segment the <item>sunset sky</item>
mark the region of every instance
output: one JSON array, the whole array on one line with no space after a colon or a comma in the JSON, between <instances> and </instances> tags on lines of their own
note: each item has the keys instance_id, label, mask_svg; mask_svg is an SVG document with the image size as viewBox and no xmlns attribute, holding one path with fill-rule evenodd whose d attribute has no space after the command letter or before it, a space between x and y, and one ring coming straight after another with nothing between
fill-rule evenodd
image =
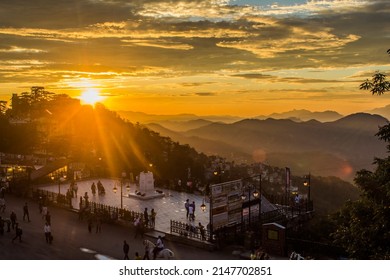
<instances>
[{"instance_id":1,"label":"sunset sky","mask_svg":"<svg viewBox=\"0 0 390 280\"><path fill-rule=\"evenodd\" d=\"M377 97L359 89L359 84L378 70L390 72L390 57L385 53L390 47L390 1L384 0L169 0L0 0L0 100L10 100L11 94L27 91L33 86L44 86L46 90L78 97L84 92L98 92L106 98L101 102L113 110L140 111L153 114L168 114L191 113L201 115L220 115L253 116L298 109L307 109L313 111L335 110L343 114L383 107L390 104L390 93Z\"/></svg>"}]
</instances>

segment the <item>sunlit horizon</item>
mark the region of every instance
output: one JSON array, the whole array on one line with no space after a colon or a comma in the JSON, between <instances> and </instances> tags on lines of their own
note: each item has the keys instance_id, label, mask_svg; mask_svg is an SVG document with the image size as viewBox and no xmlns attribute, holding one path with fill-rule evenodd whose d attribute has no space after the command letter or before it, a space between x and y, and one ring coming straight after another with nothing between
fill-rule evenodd
<instances>
[{"instance_id":1,"label":"sunlit horizon","mask_svg":"<svg viewBox=\"0 0 390 280\"><path fill-rule=\"evenodd\" d=\"M81 99L86 104L102 103L112 111L130 111L163 115L182 114L207 115L230 115L248 117L303 109L316 112L331 110L345 115L382 108L390 104L390 94L374 98L370 93L359 90L359 85L376 71L389 72L390 59L385 50L389 49L387 34L390 2L375 0L327 0L323 1L297 0L254 1L250 0L214 1L179 1L172 10L172 4L164 0L135 2L130 5L122 1L95 1L81 0L76 4L64 1L53 6L43 2L39 10L34 3L16 1L8 5L0 2L0 9L7 10L0 21L0 36L2 43L0 47L0 100L9 101L12 94L26 92L33 86L43 86L48 91ZM90 93L84 97L84 90L97 89L100 95Z\"/></svg>"}]
</instances>

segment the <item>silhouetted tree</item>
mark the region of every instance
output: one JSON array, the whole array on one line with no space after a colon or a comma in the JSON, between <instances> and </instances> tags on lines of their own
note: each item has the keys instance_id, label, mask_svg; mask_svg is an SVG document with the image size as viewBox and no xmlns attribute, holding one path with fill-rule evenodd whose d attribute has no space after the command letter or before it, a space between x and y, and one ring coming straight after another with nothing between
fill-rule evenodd
<instances>
[{"instance_id":1,"label":"silhouetted tree","mask_svg":"<svg viewBox=\"0 0 390 280\"><path fill-rule=\"evenodd\" d=\"M375 158L374 163L376 166L375 171L370 171L365 169L358 171L354 180L361 192L360 199L354 202L348 202L338 214L336 220L338 225L336 230L333 234L336 243L344 248L351 258L362 259L390 259L390 156L382 159ZM371 81L368 80L359 87L365 90L370 90L372 94L381 95L390 90L390 82L386 80L386 75L380 73L376 73ZM390 154L390 123L379 129L376 135L379 139L388 143L387 149ZM390 55L390 49L386 52Z\"/></svg>"},{"instance_id":2,"label":"silhouetted tree","mask_svg":"<svg viewBox=\"0 0 390 280\"><path fill-rule=\"evenodd\" d=\"M386 74L380 72L376 72L372 77L371 79L368 79L360 85L360 89L365 90L369 90L372 94L381 95L390 90L390 81L387 80L387 78ZM386 51L390 56L390 49Z\"/></svg>"},{"instance_id":3,"label":"silhouetted tree","mask_svg":"<svg viewBox=\"0 0 390 280\"><path fill-rule=\"evenodd\" d=\"M361 191L361 195L359 200L352 202L348 202L338 214L336 218L338 228L333 234L336 244L341 245L352 258L361 259L390 259L390 157L382 159L376 158L375 160L376 168L374 172L365 169L358 171L355 178L355 182ZM390 125L386 125L380 129L376 136L390 144ZM388 150L390 153L390 145Z\"/></svg>"},{"instance_id":4,"label":"silhouetted tree","mask_svg":"<svg viewBox=\"0 0 390 280\"><path fill-rule=\"evenodd\" d=\"M4 115L6 111L6 109L7 101L1 101L0 99L0 115Z\"/></svg>"}]
</instances>

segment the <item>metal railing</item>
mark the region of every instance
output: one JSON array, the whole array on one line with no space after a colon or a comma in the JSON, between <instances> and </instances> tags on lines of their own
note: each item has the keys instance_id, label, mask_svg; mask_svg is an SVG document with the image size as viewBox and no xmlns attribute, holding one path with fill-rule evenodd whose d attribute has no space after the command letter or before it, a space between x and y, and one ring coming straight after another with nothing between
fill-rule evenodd
<instances>
[{"instance_id":1,"label":"metal railing","mask_svg":"<svg viewBox=\"0 0 390 280\"><path fill-rule=\"evenodd\" d=\"M92 215L98 215L103 221L107 222L111 222L116 221L120 219L130 222L130 225L133 225L133 221L138 217L140 217L141 221L144 222L144 217L143 213L138 212L130 210L94 202L87 201L84 199L82 199L79 204L79 210L80 217ZM66 208L73 209L72 200L66 197L66 195L56 193L45 190L39 189L34 189L32 192L32 198L37 201L39 201L43 204L48 205L58 206ZM149 225L144 225L148 228L149 228Z\"/></svg>"},{"instance_id":2,"label":"metal railing","mask_svg":"<svg viewBox=\"0 0 390 280\"><path fill-rule=\"evenodd\" d=\"M54 205L68 208L72 208L72 204L71 200L67 199L65 195L56 193L45 190L38 189L34 189L32 192L32 198L35 200L40 201L45 204L50 205Z\"/></svg>"},{"instance_id":3,"label":"metal railing","mask_svg":"<svg viewBox=\"0 0 390 280\"><path fill-rule=\"evenodd\" d=\"M174 233L186 238L198 239L202 241L205 241L210 239L210 233L208 229L204 227L201 228L201 227L186 223L179 222L177 221L171 220L170 223L170 230L171 234Z\"/></svg>"}]
</instances>

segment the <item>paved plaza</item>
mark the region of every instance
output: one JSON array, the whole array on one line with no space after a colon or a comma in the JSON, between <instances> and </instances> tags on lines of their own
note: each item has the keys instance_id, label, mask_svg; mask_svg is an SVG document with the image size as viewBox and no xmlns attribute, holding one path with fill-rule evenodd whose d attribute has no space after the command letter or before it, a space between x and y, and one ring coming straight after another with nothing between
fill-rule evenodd
<instances>
[{"instance_id":1,"label":"paved plaza","mask_svg":"<svg viewBox=\"0 0 390 280\"><path fill-rule=\"evenodd\" d=\"M148 213L153 209L157 212L155 230L168 233L170 232L170 220L180 221L178 222L188 223L184 206L186 199L189 199L190 202L194 201L196 206L195 215L196 217L195 222L196 226L200 221L205 227L209 222L209 203L205 201L206 209L204 213L200 208L200 206L204 200L203 196L182 192L164 190L165 196L145 200L136 198L132 196L128 197L129 193L135 193L136 187L132 184L128 193L124 185L123 188L123 208L134 211L143 213L144 209L148 207ZM75 209L79 209L79 197L84 195L86 191L90 201L112 206L119 207L121 206L120 194L120 184L118 180L101 178L103 179L97 179L81 181L77 181L78 191L78 197L72 199L72 205ZM105 195L100 195L96 194L92 196L91 186L93 182L96 185L99 180L103 185L105 189ZM57 183L52 185L38 188L54 192L58 192L59 188ZM70 183L60 183L60 193L65 195L70 186ZM113 191L115 184L118 190L115 194Z\"/></svg>"},{"instance_id":2,"label":"paved plaza","mask_svg":"<svg viewBox=\"0 0 390 280\"><path fill-rule=\"evenodd\" d=\"M12 211L16 212L18 224L23 230L22 242L12 240L15 236L15 230L8 231L6 225L4 235L0 235L0 260L82 260L105 259L123 259L123 240L127 240L130 246L129 258L133 260L135 252L139 252L142 256L144 252L143 238L155 241L155 238L145 237L140 237L135 238L135 231L131 228L122 226L115 224L102 224L102 232L96 233L94 229L91 233L88 232L87 221L79 219L77 213L60 207L48 207L51 215L52 232L54 236L54 240L52 244L45 243L44 226L44 219L40 213L37 202L30 199L16 196L10 194L6 194L6 207L5 211L0 213L1 218L7 219ZM174 259L184 260L213 259L217 260L224 259L238 259L239 257L231 252L235 249L227 248L223 250L210 251L184 244L168 240L164 240L164 245L175 253ZM23 219L23 205L27 202L29 207L30 222Z\"/></svg>"}]
</instances>

